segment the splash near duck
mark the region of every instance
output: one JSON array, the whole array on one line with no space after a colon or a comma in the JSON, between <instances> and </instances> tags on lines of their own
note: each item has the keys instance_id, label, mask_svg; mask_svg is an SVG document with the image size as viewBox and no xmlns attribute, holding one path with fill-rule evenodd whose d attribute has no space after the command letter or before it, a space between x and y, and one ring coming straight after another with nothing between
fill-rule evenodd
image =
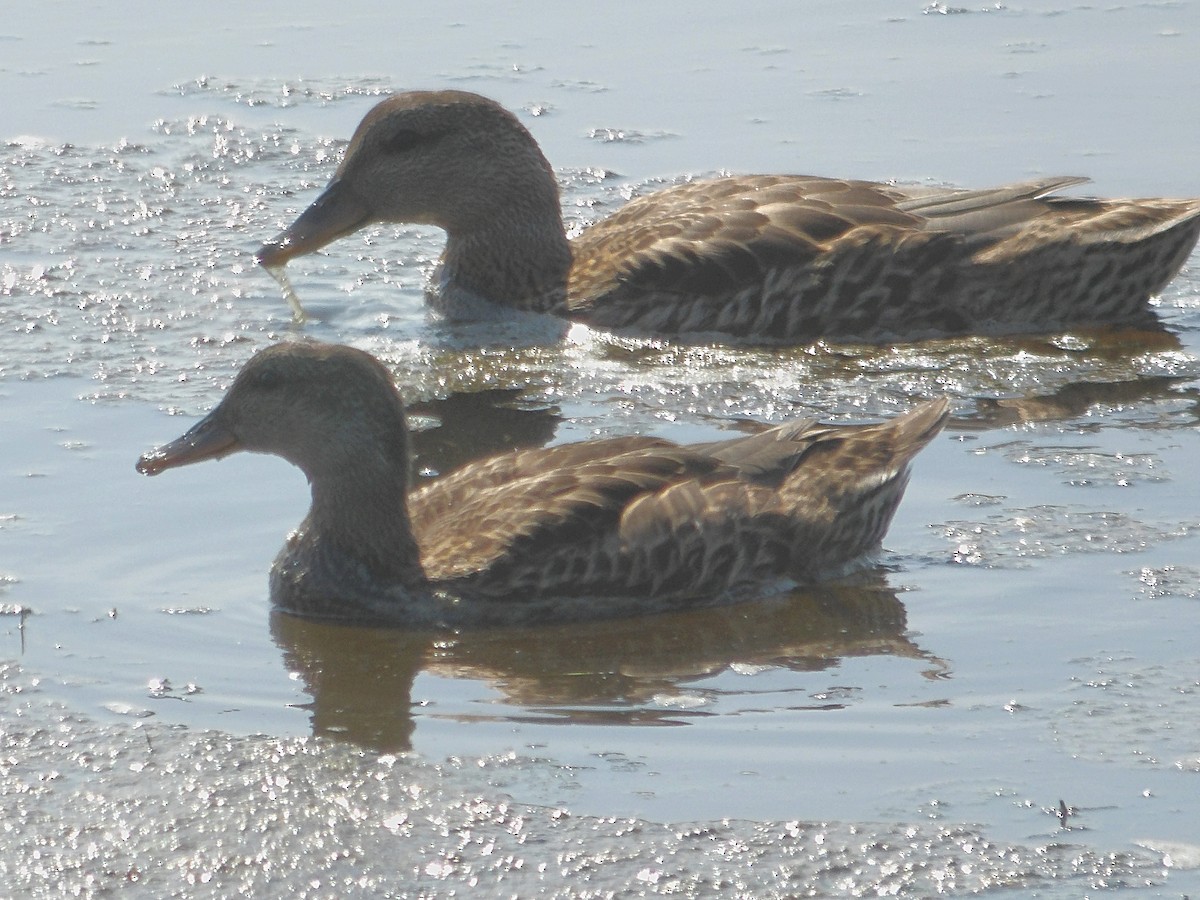
<instances>
[{"instance_id":1,"label":"splash near duck","mask_svg":"<svg viewBox=\"0 0 1200 900\"><path fill-rule=\"evenodd\" d=\"M181 437L141 457L136 467L145 475L242 451L276 454L304 470L311 485L311 510L274 561L271 573L272 600L284 611L333 620L424 627L465 627L607 618L749 600L785 586L820 581L862 566L878 550L907 484L912 458L942 430L949 409L946 399L929 401L887 423L831 426L806 419L726 440L684 446L653 437L622 437L505 453L469 464L416 490L410 490L406 412L388 371L372 355L344 346L308 342L277 344L257 354L244 366L220 404Z\"/></svg>"},{"instance_id":2,"label":"splash near duck","mask_svg":"<svg viewBox=\"0 0 1200 900\"><path fill-rule=\"evenodd\" d=\"M446 245L428 293L432 307L451 318L484 304L552 314L600 328L657 336L720 335L753 341L801 344L820 339L878 342L971 334L1043 333L1073 327L1160 327L1148 302L1176 275L1200 237L1200 199L1085 199L1051 196L1088 179L1058 176L982 190L939 189L796 175L732 176L685 183L641 197L568 241L554 172L529 131L503 106L471 92L445 91L398 93L375 106L360 123L328 187L290 226L259 249L256 259L271 271L375 222L430 224L446 231Z\"/></svg>"}]
</instances>

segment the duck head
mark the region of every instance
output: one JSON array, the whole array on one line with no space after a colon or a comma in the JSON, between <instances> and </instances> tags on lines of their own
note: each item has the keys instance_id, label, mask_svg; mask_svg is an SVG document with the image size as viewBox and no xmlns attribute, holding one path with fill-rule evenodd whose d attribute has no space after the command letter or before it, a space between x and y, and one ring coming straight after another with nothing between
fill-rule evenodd
<instances>
[{"instance_id":1,"label":"duck head","mask_svg":"<svg viewBox=\"0 0 1200 900\"><path fill-rule=\"evenodd\" d=\"M333 177L323 193L287 229L262 245L255 257L267 269L277 269L296 256L310 253L371 223L385 222L424 224L440 227L453 237L526 216L561 218L558 193L553 171L531 135L513 114L492 100L463 91L415 92L397 94L377 104L359 124Z\"/></svg>"},{"instance_id":2,"label":"duck head","mask_svg":"<svg viewBox=\"0 0 1200 900\"><path fill-rule=\"evenodd\" d=\"M179 438L140 457L136 470L149 476L173 468L244 451L278 455L304 470L310 481L335 479L347 472L386 472L403 481L407 473L408 445L404 408L387 369L369 354L349 347L312 342L280 343L259 352L243 367L223 399L209 414Z\"/></svg>"}]
</instances>

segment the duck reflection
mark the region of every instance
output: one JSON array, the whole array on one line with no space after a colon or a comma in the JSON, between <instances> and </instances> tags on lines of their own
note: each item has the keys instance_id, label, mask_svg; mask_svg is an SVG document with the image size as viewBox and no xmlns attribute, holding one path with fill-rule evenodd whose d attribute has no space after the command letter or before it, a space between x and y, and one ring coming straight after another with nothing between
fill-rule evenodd
<instances>
[{"instance_id":1,"label":"duck reflection","mask_svg":"<svg viewBox=\"0 0 1200 900\"><path fill-rule=\"evenodd\" d=\"M974 415L952 419L954 426L967 431L991 430L1016 424L1065 421L1083 416L1094 406L1144 406L1161 401L1177 401L1187 406L1193 424L1200 423L1200 393L1193 387L1194 377L1190 376L1150 376L1118 381L1083 381L1067 383L1045 393L1030 393L1021 397L999 398L978 398ZM1179 416L1172 416L1171 427L1179 427Z\"/></svg>"},{"instance_id":2,"label":"duck reflection","mask_svg":"<svg viewBox=\"0 0 1200 900\"><path fill-rule=\"evenodd\" d=\"M680 724L693 714L657 701L680 693L684 686L732 668L780 668L803 672L827 670L849 656L891 655L928 660L935 671L942 665L906 636L906 609L880 575L872 571L853 581L802 590L752 603L680 613L551 627L432 633L327 624L278 612L272 614L271 631L289 670L296 674L310 696L312 732L388 753L410 749L415 728L413 682L419 673L488 682L511 708L506 718L618 724Z\"/></svg>"},{"instance_id":3,"label":"duck reflection","mask_svg":"<svg viewBox=\"0 0 1200 900\"><path fill-rule=\"evenodd\" d=\"M1200 395L1190 363L1182 375L1133 374L1130 370L1130 359L1184 352L1178 337L1171 332L1140 329L1094 330L1055 338L946 339L913 345L913 356L925 355L950 372L960 368L959 357L987 358L989 348L1001 356L995 367L1002 383L1006 363L1024 354L1057 369L1053 359L1076 342L1080 346L1069 355L1080 363L1079 375L1071 380L1012 396L984 396L984 387L959 395L964 402L949 422L958 431L981 432L1027 423L1067 421L1085 416L1094 407L1142 407L1166 401L1173 404L1168 427L1179 427L1182 416L1200 425ZM537 407L522 388L513 387L452 394L448 398L411 404L410 411L415 414L414 456L426 472L450 471L473 458L519 446L543 446L551 441L562 418L555 407ZM846 395L853 395L864 368L887 379L879 348L830 345L813 355L810 348L796 364L812 366L814 383L844 384ZM595 352L603 359L641 367L677 365L680 349L674 345L609 339L596 343ZM734 432L753 433L771 427L767 422L721 418L720 427ZM441 427L421 431L423 417L437 419ZM820 413L837 406L820 398L812 404ZM785 364L792 362L787 350L770 351ZM895 351L889 351L888 365L895 366ZM1140 427L1155 427L1143 421Z\"/></svg>"},{"instance_id":4,"label":"duck reflection","mask_svg":"<svg viewBox=\"0 0 1200 900\"><path fill-rule=\"evenodd\" d=\"M553 407L531 405L522 399L523 390L515 388L502 388L452 394L445 398L414 402L408 406L413 470L427 477L454 470L475 459L519 448L544 446L552 440L562 419Z\"/></svg>"}]
</instances>

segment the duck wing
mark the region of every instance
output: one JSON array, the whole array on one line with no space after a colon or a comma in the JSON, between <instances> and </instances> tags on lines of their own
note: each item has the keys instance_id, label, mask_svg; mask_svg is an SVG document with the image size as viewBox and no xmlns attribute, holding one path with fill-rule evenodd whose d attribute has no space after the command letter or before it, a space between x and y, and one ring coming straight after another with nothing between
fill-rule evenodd
<instances>
[{"instance_id":1,"label":"duck wing","mask_svg":"<svg viewBox=\"0 0 1200 900\"><path fill-rule=\"evenodd\" d=\"M722 178L679 185L633 200L612 216L588 228L571 242L575 260L568 289L570 310L577 311L600 305L605 294L623 290L635 292L718 293L734 291L748 284L759 284L772 269L809 263L820 257L828 243L856 228L871 225L920 230L922 218L897 208L907 195L886 185L815 177L762 175Z\"/></svg>"},{"instance_id":2,"label":"duck wing","mask_svg":"<svg viewBox=\"0 0 1200 900\"><path fill-rule=\"evenodd\" d=\"M551 447L519 450L472 462L414 491L409 499L410 513L418 539L425 535L432 539L450 525L464 507L509 486L521 485L526 488L553 474L572 471L594 463L600 463L643 450L675 446L671 441L639 436L628 436L603 440L587 441Z\"/></svg>"},{"instance_id":3,"label":"duck wing","mask_svg":"<svg viewBox=\"0 0 1200 900\"><path fill-rule=\"evenodd\" d=\"M808 264L837 249L837 243L859 229L886 230L899 237L905 234L953 234L966 238L994 240L1051 212L1055 208L1041 199L1054 192L1089 180L1075 176L1047 178L982 190L890 186L871 182L800 176L732 176L677 186L634 200L615 214L586 230L572 242L576 260L569 293L578 299L597 295L600 286L615 281L639 290L673 290L680 293L733 291L749 283L760 283L775 268Z\"/></svg>"},{"instance_id":4,"label":"duck wing","mask_svg":"<svg viewBox=\"0 0 1200 900\"><path fill-rule=\"evenodd\" d=\"M736 478L736 473L711 455L664 441L645 438L620 438L538 450L526 450L466 467L412 494L409 504L414 530L428 575L436 581L468 579L477 592L504 594L516 593L538 570L547 570L554 557L592 552L614 535L625 510L639 498L685 481Z\"/></svg>"},{"instance_id":5,"label":"duck wing","mask_svg":"<svg viewBox=\"0 0 1200 900\"><path fill-rule=\"evenodd\" d=\"M489 472L471 466L444 488L435 483L413 497L413 519L426 570L435 581L458 582L476 594L500 596L646 595L659 598L716 595L794 575L816 577L831 565L843 565L878 544L902 493L911 457L939 431L946 415L946 401L934 401L890 422L869 426L832 426L805 419L747 437L682 447L664 441L632 446L623 439L578 446L582 455L567 466L565 456L537 458L570 448L523 452L527 460L506 459ZM451 515L428 516L450 496L456 501ZM493 477L500 471L525 473L501 484Z\"/></svg>"}]
</instances>

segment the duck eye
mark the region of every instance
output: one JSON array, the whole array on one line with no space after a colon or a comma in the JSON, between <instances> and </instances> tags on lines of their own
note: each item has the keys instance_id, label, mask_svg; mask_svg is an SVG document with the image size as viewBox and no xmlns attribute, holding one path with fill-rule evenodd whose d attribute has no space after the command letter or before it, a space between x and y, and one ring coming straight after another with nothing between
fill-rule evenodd
<instances>
[{"instance_id":1,"label":"duck eye","mask_svg":"<svg viewBox=\"0 0 1200 900\"><path fill-rule=\"evenodd\" d=\"M265 368L256 375L255 384L261 389L270 391L279 387L282 383L282 377L273 368Z\"/></svg>"},{"instance_id":2,"label":"duck eye","mask_svg":"<svg viewBox=\"0 0 1200 900\"><path fill-rule=\"evenodd\" d=\"M407 152L430 139L428 136L412 129L400 129L387 136L383 143L383 149L389 153L398 154Z\"/></svg>"}]
</instances>

